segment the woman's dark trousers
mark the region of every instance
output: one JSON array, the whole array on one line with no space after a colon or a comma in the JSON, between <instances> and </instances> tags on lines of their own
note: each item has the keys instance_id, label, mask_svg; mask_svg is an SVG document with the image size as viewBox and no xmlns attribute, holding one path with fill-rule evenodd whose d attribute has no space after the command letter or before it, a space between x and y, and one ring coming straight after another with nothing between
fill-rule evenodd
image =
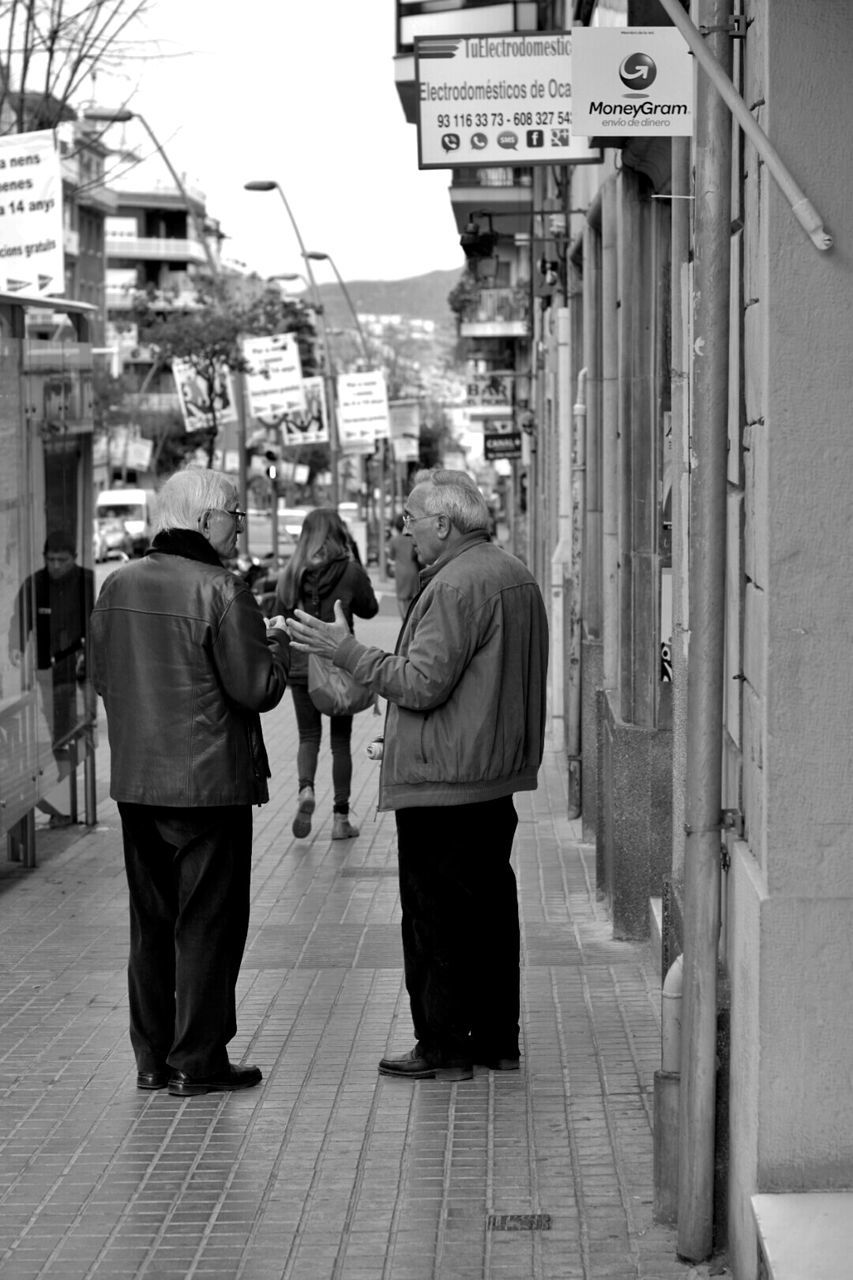
<instances>
[{"instance_id":1,"label":"woman's dark trousers","mask_svg":"<svg viewBox=\"0 0 853 1280\"><path fill-rule=\"evenodd\" d=\"M314 785L322 734L323 715L319 712L312 702L306 685L292 683L290 687L296 716L298 733L297 770L299 786ZM353 769L351 751L352 715L326 717L329 723L329 736L332 759L333 812L348 813Z\"/></svg>"},{"instance_id":2,"label":"woman's dark trousers","mask_svg":"<svg viewBox=\"0 0 853 1280\"><path fill-rule=\"evenodd\" d=\"M214 1076L228 1066L227 1044L236 1033L235 989L248 929L252 828L252 811L249 805L202 808L173 808L118 803L123 828L125 863L130 896L130 950L128 968L131 1038L139 1071L162 1070L165 1065L199 1079Z\"/></svg>"},{"instance_id":3,"label":"woman's dark trousers","mask_svg":"<svg viewBox=\"0 0 853 1280\"><path fill-rule=\"evenodd\" d=\"M497 800L460 806L408 808L396 811L405 977L419 1050L427 1059L481 1061L518 1055L519 1017L519 926L516 882L510 859L517 818L511 795Z\"/></svg>"}]
</instances>

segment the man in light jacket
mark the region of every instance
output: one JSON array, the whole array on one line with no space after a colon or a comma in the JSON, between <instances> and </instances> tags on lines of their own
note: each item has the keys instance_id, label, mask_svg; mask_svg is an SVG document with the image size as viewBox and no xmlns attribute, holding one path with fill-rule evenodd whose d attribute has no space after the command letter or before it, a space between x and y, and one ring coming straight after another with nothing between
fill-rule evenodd
<instances>
[{"instance_id":1,"label":"man in light jacket","mask_svg":"<svg viewBox=\"0 0 853 1280\"><path fill-rule=\"evenodd\" d=\"M466 473L437 470L419 473L404 510L406 526L422 562L421 589L406 619L394 654L358 643L340 619L326 624L300 611L288 624L293 647L324 654L388 701L378 807L396 811L404 965L417 1044L406 1055L381 1059L379 1072L393 1077L471 1079L474 1063L505 1071L519 1067L519 930L516 881L510 860L517 819L512 794L535 788L543 753L548 643L546 612L539 588L525 565L490 542L488 505Z\"/></svg>"},{"instance_id":2,"label":"man in light jacket","mask_svg":"<svg viewBox=\"0 0 853 1280\"><path fill-rule=\"evenodd\" d=\"M249 588L222 564L234 552L243 514L231 479L215 471L187 470L170 477L159 494L158 530L148 555L119 569L104 584L91 619L91 647L94 684L105 703L111 755L110 795L119 803L130 901L131 938L128 968L131 1042L136 1056L138 1087L184 1096L252 1087L262 1080L258 1067L231 1065L226 1046L236 1033L235 988L248 929L253 806L268 800L268 764L258 714L277 706L285 690L287 639L282 618L266 622Z\"/></svg>"}]
</instances>

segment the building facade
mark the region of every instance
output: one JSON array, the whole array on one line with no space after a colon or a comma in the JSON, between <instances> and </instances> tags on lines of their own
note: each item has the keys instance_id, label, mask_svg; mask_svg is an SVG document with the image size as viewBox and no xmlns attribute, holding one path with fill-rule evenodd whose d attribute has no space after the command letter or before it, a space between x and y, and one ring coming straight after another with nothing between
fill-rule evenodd
<instances>
[{"instance_id":1,"label":"building facade","mask_svg":"<svg viewBox=\"0 0 853 1280\"><path fill-rule=\"evenodd\" d=\"M841 0L808 9L792 0L578 0L574 3L433 6L398 0L397 82L404 108L417 100L409 49L413 36L597 26L678 26L696 61L695 132L690 139L601 137L599 164L534 169L526 234L496 244L515 261L501 286L484 282L471 310L491 306L488 290L529 280L528 333L516 337L511 359L530 376L519 481L527 490L523 547L550 604L552 637L551 725L564 750L571 804L596 844L598 885L610 906L615 937L661 936L662 980L678 971L682 1016L678 1071L665 1073L676 1092L674 1131L658 1133L678 1172L671 1189L680 1255L698 1261L725 1245L737 1280L770 1274L769 1252L784 1253L784 1241L769 1238L767 1204L788 1195L781 1218L803 1197L853 1186L848 998L853 925L848 584L853 503L846 479L851 463L851 174L834 152L830 123L848 111L853 15ZM475 208L453 178L451 198L466 220L490 211L490 178L480 175ZM523 171L495 178L491 192L521 194ZM480 215L478 231L506 228Z\"/></svg>"}]
</instances>

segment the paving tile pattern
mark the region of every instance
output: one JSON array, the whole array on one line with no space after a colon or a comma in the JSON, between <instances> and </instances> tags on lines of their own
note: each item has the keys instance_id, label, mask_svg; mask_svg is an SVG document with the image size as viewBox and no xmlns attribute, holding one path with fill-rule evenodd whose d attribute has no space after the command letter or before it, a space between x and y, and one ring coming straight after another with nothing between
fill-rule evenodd
<instances>
[{"instance_id":1,"label":"paving tile pattern","mask_svg":"<svg viewBox=\"0 0 853 1280\"><path fill-rule=\"evenodd\" d=\"M172 1280L667 1280L690 1272L675 1256L673 1233L652 1223L651 1080L659 1059L658 997L643 948L615 940L594 886L594 852L567 818L564 769L550 746L538 792L519 796L516 854L523 922L523 1063L519 1073L478 1072L470 1083L406 1082L377 1076L379 1056L411 1047L411 1029L402 977L393 818L375 813L376 767L364 753L382 722L364 712L354 726L354 802L362 833L356 841L331 842L331 782L327 748L321 756L314 830L306 842L291 837L296 732L289 696L264 722L274 773L272 802L256 813L252 923L239 989L239 1030L231 1058L259 1063L266 1078L255 1091L182 1100L137 1090L128 1037L125 981L127 910L116 809L106 796L106 749L99 752L99 826L39 833L38 867L0 866L0 1276L5 1280ZM378 619L358 626L361 637L390 648L396 633L396 607L389 598Z\"/></svg>"}]
</instances>

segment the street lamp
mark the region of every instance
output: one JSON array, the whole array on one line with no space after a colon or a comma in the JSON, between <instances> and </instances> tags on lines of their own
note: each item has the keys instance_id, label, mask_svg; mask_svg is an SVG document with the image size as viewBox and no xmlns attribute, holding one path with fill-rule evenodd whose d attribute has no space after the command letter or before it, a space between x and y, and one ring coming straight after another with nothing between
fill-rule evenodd
<instances>
[{"instance_id":1,"label":"street lamp","mask_svg":"<svg viewBox=\"0 0 853 1280\"><path fill-rule=\"evenodd\" d=\"M297 240L301 255L305 263L315 310L320 321L325 366L327 375L329 420L329 454L331 478L331 505L337 510L339 498L337 429L334 378L325 316L317 285L298 225L283 190L276 180L253 180L244 183L244 190L261 192L278 191Z\"/></svg>"},{"instance_id":2,"label":"street lamp","mask_svg":"<svg viewBox=\"0 0 853 1280\"><path fill-rule=\"evenodd\" d=\"M303 254L307 266L308 261L328 261L332 268L339 286L345 298L353 319L356 330L358 334L364 360L366 365L369 364L370 357L366 337L350 293L331 255L323 252L316 251Z\"/></svg>"},{"instance_id":3,"label":"street lamp","mask_svg":"<svg viewBox=\"0 0 853 1280\"><path fill-rule=\"evenodd\" d=\"M83 119L106 124L124 123L136 118L146 131L159 155L162 159L187 207L188 212L195 229L197 237L201 243L214 282L218 282L220 277L219 265L216 260L205 233L204 227L180 177L169 158L166 152L145 118L138 112L124 108L115 110L91 108L83 112Z\"/></svg>"},{"instance_id":4,"label":"street lamp","mask_svg":"<svg viewBox=\"0 0 853 1280\"><path fill-rule=\"evenodd\" d=\"M210 246L202 220L185 187L183 182L162 145L144 116L127 108L115 109L90 108L83 112L83 119L106 124L125 123L136 118L145 130L167 169L186 206L189 217L203 249L214 286L219 286L221 279L219 264ZM247 510L248 494L246 455L246 428L244 378L242 373L236 375L237 388L236 403L238 419L238 488L240 504L243 510ZM248 521L239 533L241 550L245 555L248 551ZM223 300L218 297L220 306Z\"/></svg>"}]
</instances>

